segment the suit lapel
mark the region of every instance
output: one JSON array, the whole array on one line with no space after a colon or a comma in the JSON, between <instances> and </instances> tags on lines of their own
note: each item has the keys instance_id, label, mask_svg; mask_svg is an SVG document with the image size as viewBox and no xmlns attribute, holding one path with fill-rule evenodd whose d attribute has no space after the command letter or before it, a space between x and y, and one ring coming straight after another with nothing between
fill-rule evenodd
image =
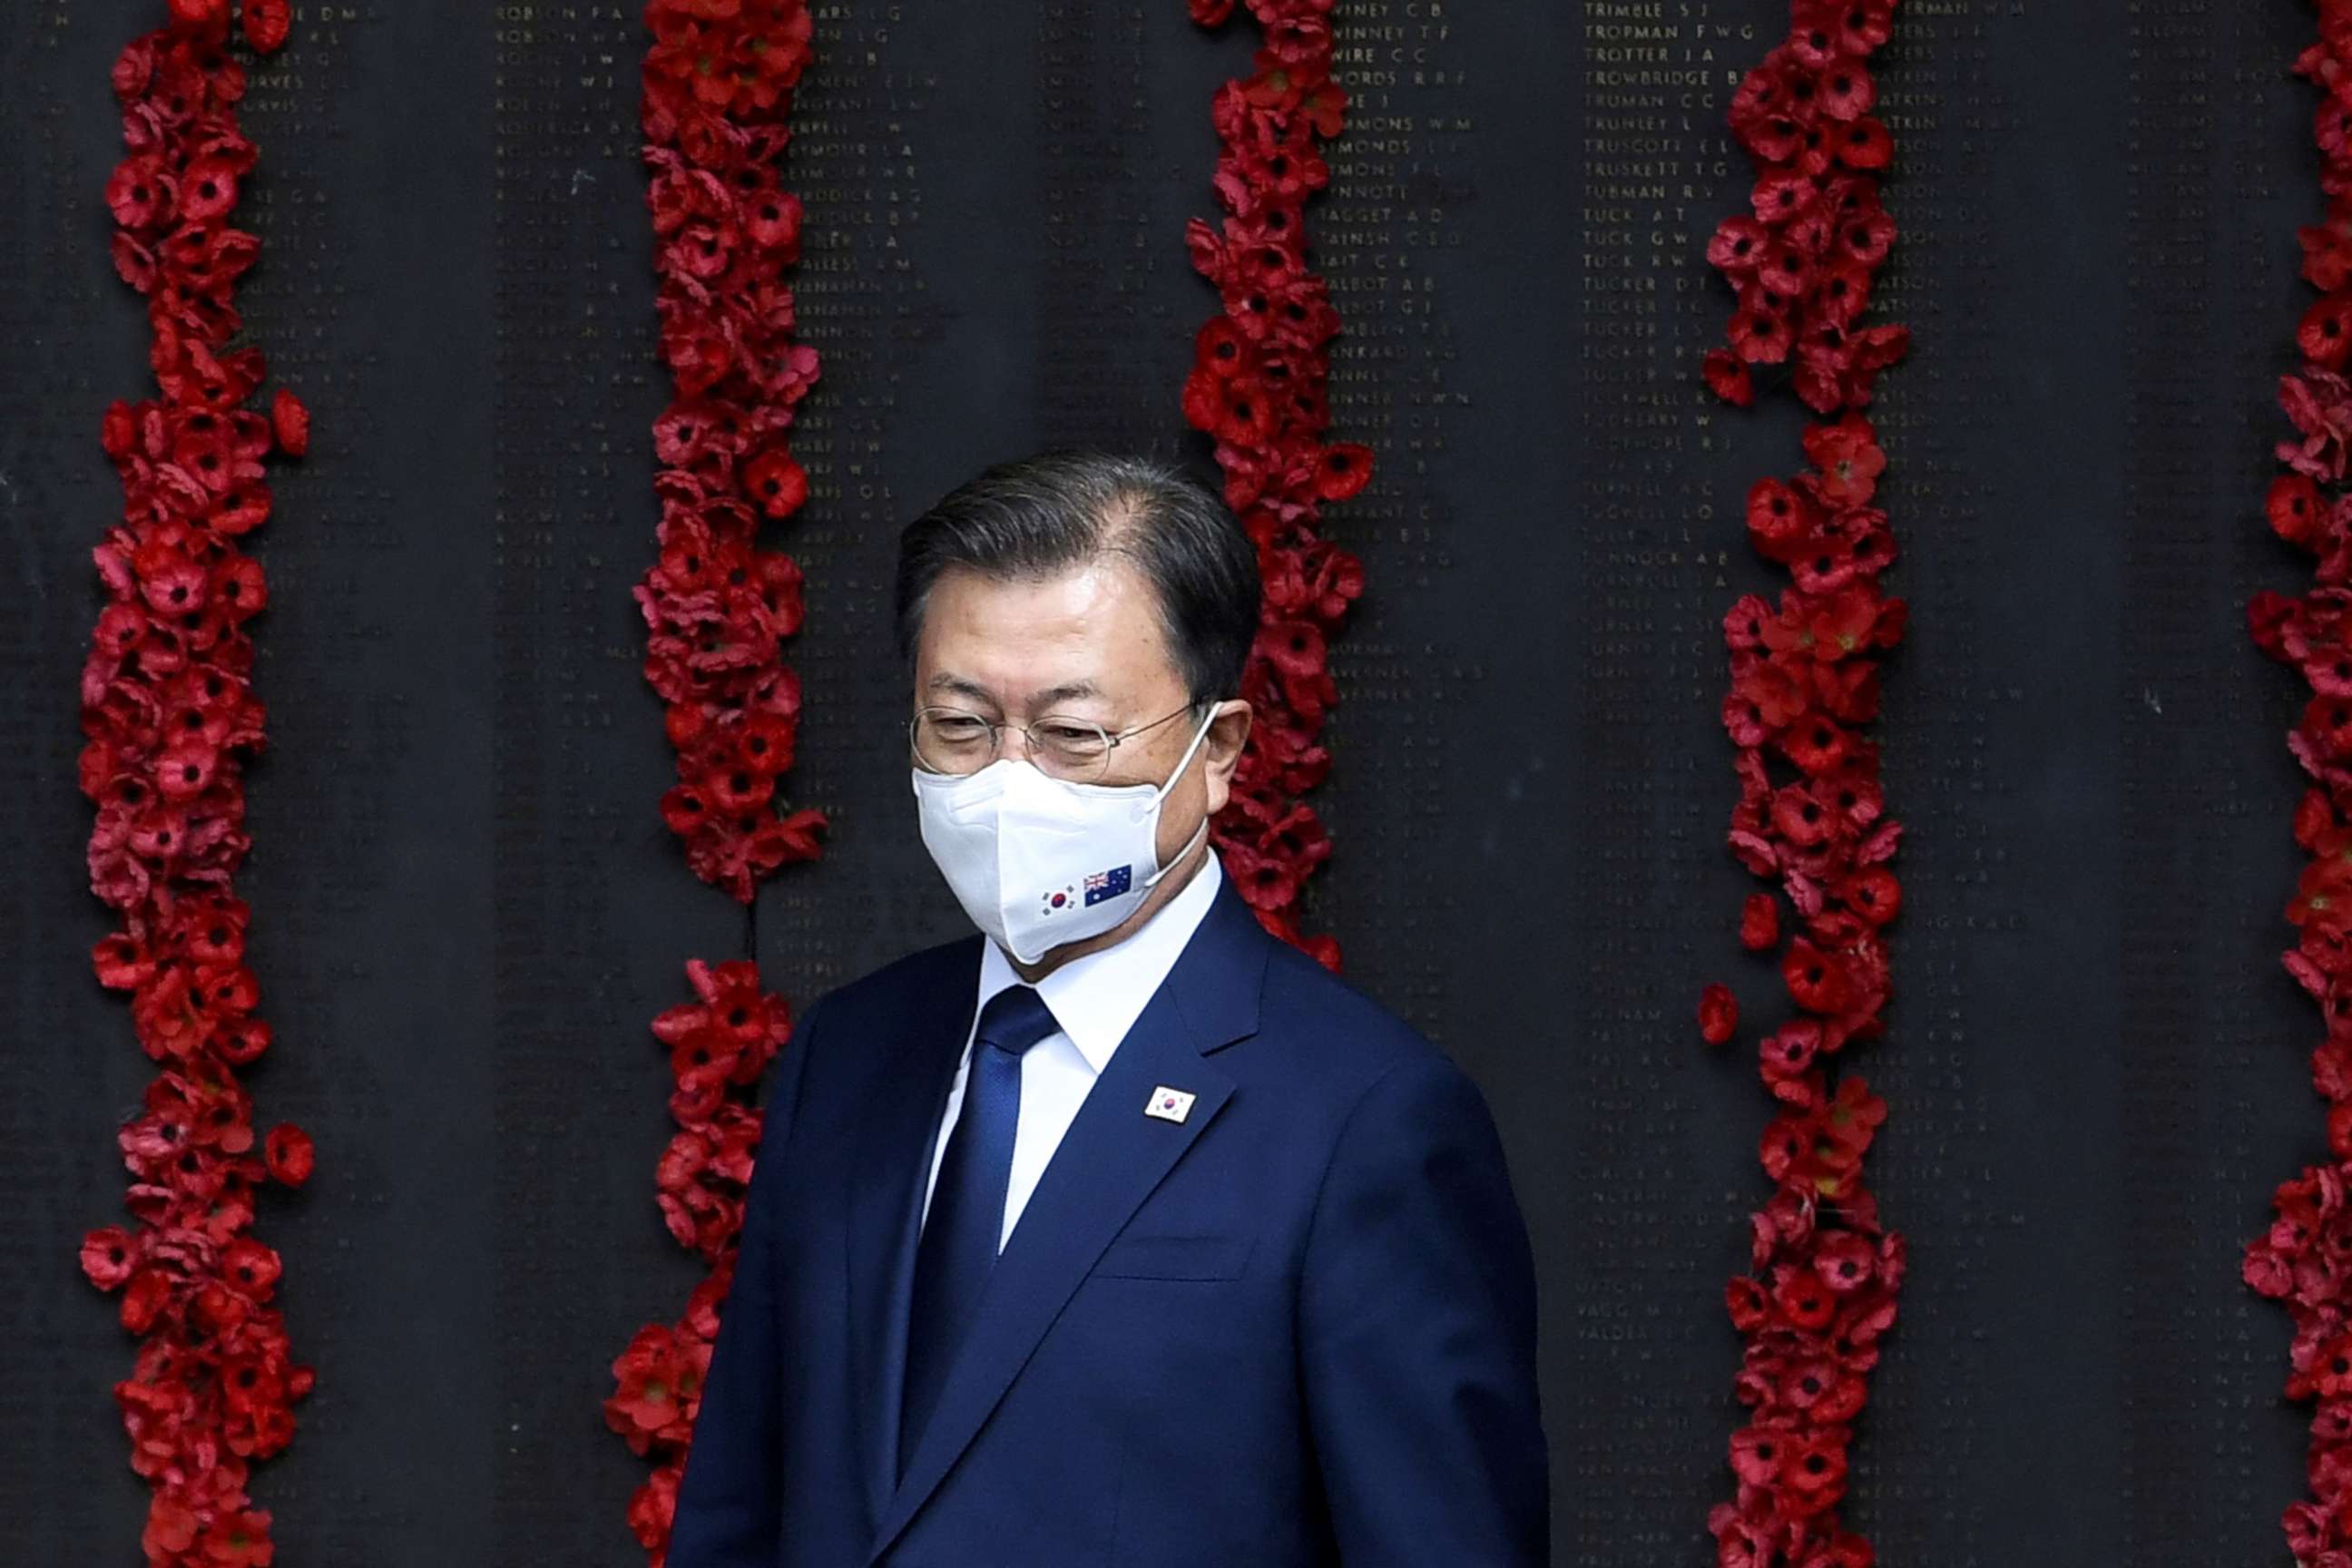
<instances>
[{"instance_id":1,"label":"suit lapel","mask_svg":"<svg viewBox=\"0 0 2352 1568\"><path fill-rule=\"evenodd\" d=\"M881 1514L869 1562L886 1552L960 1458L1103 1250L1224 1105L1234 1085L1206 1056L1254 1031L1269 939L1228 879L1173 968L1106 1065L1049 1162L987 1283L973 1322L908 1469ZM1191 1092L1196 1098L1181 1123L1145 1116L1148 1097L1160 1084ZM895 1454L899 1375L893 1364L882 1390ZM904 1288L893 1297L893 1362L903 1352ZM907 1240L901 1274L910 1278L913 1247Z\"/></svg>"},{"instance_id":2,"label":"suit lapel","mask_svg":"<svg viewBox=\"0 0 2352 1568\"><path fill-rule=\"evenodd\" d=\"M861 1130L847 1164L846 1288L853 1419L866 1486L869 1518L877 1517L896 1488L904 1347L921 1207L932 1143L971 1026L976 1000L982 939L973 938L965 962L953 965L954 981L920 998L898 1060L879 1073L863 1108L849 1122Z\"/></svg>"}]
</instances>

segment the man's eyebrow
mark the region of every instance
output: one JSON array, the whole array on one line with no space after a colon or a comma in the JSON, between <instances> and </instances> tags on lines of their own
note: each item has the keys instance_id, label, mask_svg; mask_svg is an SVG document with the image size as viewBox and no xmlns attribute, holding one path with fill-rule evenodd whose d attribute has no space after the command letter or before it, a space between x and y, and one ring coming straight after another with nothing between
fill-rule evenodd
<instances>
[{"instance_id":1,"label":"man's eyebrow","mask_svg":"<svg viewBox=\"0 0 2352 1568\"><path fill-rule=\"evenodd\" d=\"M1055 702L1097 697L1102 693L1099 685L1089 678L1065 682L1033 693L1030 700L1034 710L1042 710ZM998 705L995 693L968 678L947 672L934 673L927 683L928 690L950 692L993 706Z\"/></svg>"},{"instance_id":2,"label":"man's eyebrow","mask_svg":"<svg viewBox=\"0 0 2352 1568\"><path fill-rule=\"evenodd\" d=\"M995 700L993 693L967 678L942 672L934 675L927 684L928 689L936 691L950 691L993 705Z\"/></svg>"},{"instance_id":3,"label":"man's eyebrow","mask_svg":"<svg viewBox=\"0 0 2352 1568\"><path fill-rule=\"evenodd\" d=\"M1042 709L1055 702L1095 697L1100 695L1100 687L1091 679L1081 679L1063 683L1033 694L1032 702L1035 707Z\"/></svg>"}]
</instances>

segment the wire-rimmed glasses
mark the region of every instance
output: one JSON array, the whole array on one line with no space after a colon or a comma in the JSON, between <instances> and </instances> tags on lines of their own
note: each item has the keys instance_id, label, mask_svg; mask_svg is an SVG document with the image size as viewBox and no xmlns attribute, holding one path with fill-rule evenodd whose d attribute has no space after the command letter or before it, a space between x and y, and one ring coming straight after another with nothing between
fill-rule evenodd
<instances>
[{"instance_id":1,"label":"wire-rimmed glasses","mask_svg":"<svg viewBox=\"0 0 2352 1568\"><path fill-rule=\"evenodd\" d=\"M908 723L909 742L916 763L929 772L962 776L977 772L999 757L1004 731L1020 731L1026 738L1029 759L1045 773L1074 783L1096 783L1108 772L1112 752L1122 742L1153 729L1197 708L1189 703L1161 717L1122 731L1111 732L1091 720L1049 713L1024 726L954 706L930 705L919 709Z\"/></svg>"}]
</instances>

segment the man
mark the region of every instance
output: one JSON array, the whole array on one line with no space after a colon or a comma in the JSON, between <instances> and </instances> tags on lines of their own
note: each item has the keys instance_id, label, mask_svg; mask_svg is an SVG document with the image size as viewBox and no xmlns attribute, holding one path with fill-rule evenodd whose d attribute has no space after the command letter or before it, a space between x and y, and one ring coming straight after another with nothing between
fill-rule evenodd
<instances>
[{"instance_id":1,"label":"man","mask_svg":"<svg viewBox=\"0 0 2352 1568\"><path fill-rule=\"evenodd\" d=\"M916 953L819 999L780 1058L735 1268L677 1500L667 1568L1538 1568L1548 1558L1547 1450L1536 1395L1534 1286L1528 1241L1487 1108L1469 1080L1423 1037L1260 927L1207 843L1252 722L1239 686L1260 609L1255 547L1213 494L1165 464L1062 449L986 469L904 531L897 582L898 634L913 672L910 760L922 839L980 934Z\"/></svg>"}]
</instances>

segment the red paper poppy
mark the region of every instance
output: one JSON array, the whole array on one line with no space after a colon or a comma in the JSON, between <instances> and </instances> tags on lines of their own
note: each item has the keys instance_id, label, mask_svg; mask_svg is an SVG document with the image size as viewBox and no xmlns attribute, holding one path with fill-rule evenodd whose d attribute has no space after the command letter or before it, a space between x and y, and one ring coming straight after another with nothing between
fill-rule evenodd
<instances>
[{"instance_id":1,"label":"red paper poppy","mask_svg":"<svg viewBox=\"0 0 2352 1568\"><path fill-rule=\"evenodd\" d=\"M1718 983L1711 983L1703 988L1698 1012L1703 1037L1711 1045L1721 1045L1729 1039L1736 1029L1738 1021L1738 1004L1729 988Z\"/></svg>"},{"instance_id":2,"label":"red paper poppy","mask_svg":"<svg viewBox=\"0 0 2352 1568\"><path fill-rule=\"evenodd\" d=\"M1297 905L1309 871L1328 853L1328 840L1298 794L1314 786L1329 763L1317 736L1338 691L1328 668L1327 641L1362 587L1360 563L1317 536L1320 506L1357 495L1369 480L1373 455L1361 444L1328 441L1328 342L1340 329L1325 282L1306 265L1305 201L1329 178L1318 143L1339 133L1346 97L1331 79L1333 36L1320 5L1256 11L1263 30L1251 77L1228 81L1212 96L1211 121L1222 145L1211 187L1226 216L1218 226L1198 218L1187 225L1185 242L1195 270L1217 287L1223 310L1199 331L1181 406L1187 424L1210 435L1227 503L1241 518L1259 549L1265 617L1244 676L1243 691L1258 711L1232 800L1212 835L1265 929L1337 967L1337 944L1300 931ZM1194 17L1211 26L1224 21L1232 6L1196 0Z\"/></svg>"},{"instance_id":3,"label":"red paper poppy","mask_svg":"<svg viewBox=\"0 0 2352 1568\"><path fill-rule=\"evenodd\" d=\"M656 0L648 8L642 120L664 357L676 395L653 428L661 510L657 554L633 591L647 630L644 676L659 698L680 781L658 803L693 874L747 904L767 876L818 854L824 815L787 805L780 781L793 761L802 692L780 647L803 618L802 572L790 555L760 545L758 527L792 517L810 500L810 479L784 440L821 369L814 348L792 340L797 312L784 273L800 257L803 205L776 182L792 93L809 58L814 22L802 0L764 0L719 12L686 0ZM762 991L751 963L688 963L698 1001L665 1011L653 1028L670 1051L674 1137L656 1165L656 1205L671 1235L710 1267L678 1323L648 1325L616 1363L606 1419L653 1468L628 1507L632 1531L656 1560L665 1545L699 1388L729 1283L761 1118L747 1100L790 1031L782 999Z\"/></svg>"},{"instance_id":4,"label":"red paper poppy","mask_svg":"<svg viewBox=\"0 0 2352 1568\"><path fill-rule=\"evenodd\" d=\"M1709 350L1704 359L1703 372L1707 384L1716 395L1735 405L1745 407L1752 405L1754 391L1748 363L1724 349Z\"/></svg>"},{"instance_id":5,"label":"red paper poppy","mask_svg":"<svg viewBox=\"0 0 2352 1568\"><path fill-rule=\"evenodd\" d=\"M265 459L306 448L308 411L281 388L265 414L245 406L266 379L259 348L224 346L241 326L229 292L257 255L257 241L229 224L256 152L234 121L245 87L224 4L182 3L170 27L135 39L119 54L110 79L123 108L127 157L107 186L118 273L148 298L157 398L108 406L100 441L124 485L124 517L91 552L104 593L83 674L80 786L98 806L88 849L91 891L119 912L123 925L92 947L93 970L107 987L128 992L139 1046L162 1068L116 1141L133 1180L126 1202L135 1226L92 1230L82 1243L83 1271L100 1289L121 1291L119 1320L142 1340L135 1373L115 1387L134 1468L152 1488L146 1546L154 1562L267 1563L268 1513L248 1506L248 1462L282 1449L313 1374L291 1361L285 1328L274 1307L282 1260L250 1234L257 1188L308 1179L310 1141L289 1123L259 1139L237 1072L271 1043L254 973L242 961L247 909L230 889L247 850L243 766L265 744L248 626L268 604L266 575L238 542L271 517ZM249 3L244 9L247 43L266 50L284 40L285 6Z\"/></svg>"},{"instance_id":6,"label":"red paper poppy","mask_svg":"<svg viewBox=\"0 0 2352 1568\"><path fill-rule=\"evenodd\" d=\"M1759 1043L1759 1073L1782 1112L1759 1149L1775 1193L1751 1218L1754 1266L1771 1285L1769 1310L1744 1279L1727 1298L1748 1346L1736 1388L1760 1414L1734 1447L1740 1493L1708 1516L1722 1563L1745 1568L1836 1568L1870 1562L1868 1543L1836 1525L1850 1421L1864 1406L1871 1342L1892 1323L1901 1243L1882 1232L1860 1166L1885 1106L1853 1077L1832 1079L1822 1062L1853 1040L1876 1037L1889 982L1878 933L1899 908L1899 885L1885 867L1900 828L1883 816L1874 746L1861 731L1877 713L1877 654L1900 641L1905 608L1876 587L1896 553L1885 512L1870 504L1885 457L1863 416L1877 374L1908 350L1902 326L1864 321L1895 231L1871 177L1893 153L1864 58L1887 37L1891 8L1881 0L1795 0L1789 37L1739 80L1726 120L1759 164L1748 214L1732 215L1709 237L1708 259L1738 293L1725 344L1702 359L1702 376L1717 396L1744 406L1755 396L1750 363L1788 363L1787 388L1822 417L1804 436L1811 471L1753 484L1745 512L1751 546L1790 570L1793 585L1777 602L1745 594L1723 618L1731 679L1723 710L1741 786L1727 842L1742 865L1780 882L1800 922L1780 960L1783 984L1800 1013ZM1743 905L1742 945L1769 952L1782 942L1776 899L1759 892ZM2331 444L2314 443L2320 464L2342 451L2326 387L2307 398Z\"/></svg>"},{"instance_id":7,"label":"red paper poppy","mask_svg":"<svg viewBox=\"0 0 2352 1568\"><path fill-rule=\"evenodd\" d=\"M2347 361L2347 218L2344 197L2352 190L2352 124L2344 101L2352 17L2336 5L2321 8L2317 37L2293 67L2326 92L2311 122L2321 158L2320 187L2331 199L2326 222L2301 229L2305 279L2325 292L2305 311L2294 337L2305 364L2279 380L2279 404L2296 434L2274 448L2288 472L2273 479L2263 510L2276 536L2317 559L2313 585L2300 595L2257 591L2245 606L2249 637L2265 653L2299 669L2311 692L2287 745L2315 781L2294 808L2294 837L2311 857L2285 909L2297 938L2281 963L2319 1004L2327 1037L2311 1051L2312 1085L2326 1101L2331 1159L2279 1185L2269 1231L2248 1246L2242 1273L2250 1289L2285 1302L2294 1327L2286 1391L2291 1398L2316 1398L2307 1499L2289 1508L2283 1521L2291 1551L2302 1561L2332 1562L2352 1550L2352 1415L2345 1397L2352 1378L2343 1324L2352 1294L2352 1228L2345 1202L2352 1158L2352 920L2347 920L2346 805L2351 802L2352 643L2346 631L2352 619L2352 551L2347 548L2352 499L2341 491L2352 419L2352 391L2340 373Z\"/></svg>"}]
</instances>

